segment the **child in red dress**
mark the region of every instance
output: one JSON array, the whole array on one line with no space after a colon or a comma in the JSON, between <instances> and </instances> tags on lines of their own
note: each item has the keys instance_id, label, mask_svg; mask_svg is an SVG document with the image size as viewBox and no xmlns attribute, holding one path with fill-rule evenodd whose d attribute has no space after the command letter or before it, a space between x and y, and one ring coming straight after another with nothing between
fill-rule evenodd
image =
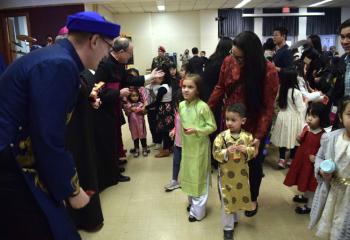
<instances>
[{"instance_id":1,"label":"child in red dress","mask_svg":"<svg viewBox=\"0 0 350 240\"><path fill-rule=\"evenodd\" d=\"M305 193L306 197L303 195L295 195L293 199L294 202L303 203L307 204L303 206L298 206L295 210L296 213L301 214L306 214L310 213L314 193L317 187L317 182L314 175L314 166L315 156L320 146L320 141L321 137L324 132L323 128L327 126L329 120L327 114L325 106L321 102L316 102L311 104L307 110L306 120L306 124L302 132L298 137L298 139L300 146L297 150L295 158L290 168L284 181L284 185L290 186L297 185L299 192Z\"/></svg>"}]
</instances>

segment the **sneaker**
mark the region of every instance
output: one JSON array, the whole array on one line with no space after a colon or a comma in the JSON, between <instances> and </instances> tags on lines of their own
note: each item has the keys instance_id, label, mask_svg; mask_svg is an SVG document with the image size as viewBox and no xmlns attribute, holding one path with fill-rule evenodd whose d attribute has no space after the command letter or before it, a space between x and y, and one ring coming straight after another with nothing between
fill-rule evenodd
<instances>
[{"instance_id":1,"label":"sneaker","mask_svg":"<svg viewBox=\"0 0 350 240\"><path fill-rule=\"evenodd\" d=\"M170 180L172 181L167 185L163 188L165 188L165 192L170 192L176 189L180 188L180 186L178 182L179 181L174 180Z\"/></svg>"},{"instance_id":2,"label":"sneaker","mask_svg":"<svg viewBox=\"0 0 350 240\"><path fill-rule=\"evenodd\" d=\"M288 159L287 163L286 161L286 166L289 167L291 166L293 159Z\"/></svg>"},{"instance_id":3,"label":"sneaker","mask_svg":"<svg viewBox=\"0 0 350 240\"><path fill-rule=\"evenodd\" d=\"M278 165L279 169L285 169L286 167L286 160L284 159L279 159Z\"/></svg>"},{"instance_id":4,"label":"sneaker","mask_svg":"<svg viewBox=\"0 0 350 240\"><path fill-rule=\"evenodd\" d=\"M149 150L146 148L148 147L142 149L142 154L144 157L148 156Z\"/></svg>"},{"instance_id":5,"label":"sneaker","mask_svg":"<svg viewBox=\"0 0 350 240\"><path fill-rule=\"evenodd\" d=\"M157 150L158 150L162 149L162 145L160 144L155 144L155 145L154 149Z\"/></svg>"},{"instance_id":6,"label":"sneaker","mask_svg":"<svg viewBox=\"0 0 350 240\"><path fill-rule=\"evenodd\" d=\"M134 153L133 154L134 158L137 158L140 154L140 149L135 149Z\"/></svg>"},{"instance_id":7,"label":"sneaker","mask_svg":"<svg viewBox=\"0 0 350 240\"><path fill-rule=\"evenodd\" d=\"M311 208L310 208L305 205L302 207L299 206L295 208L295 212L298 214L309 214L311 212Z\"/></svg>"},{"instance_id":8,"label":"sneaker","mask_svg":"<svg viewBox=\"0 0 350 240\"><path fill-rule=\"evenodd\" d=\"M293 198L293 202L302 203L307 203L308 202L308 198L306 198L302 195L295 195Z\"/></svg>"},{"instance_id":9,"label":"sneaker","mask_svg":"<svg viewBox=\"0 0 350 240\"><path fill-rule=\"evenodd\" d=\"M190 221L188 222L192 222L201 221L197 219L194 217L194 216L190 215L188 219Z\"/></svg>"}]
</instances>

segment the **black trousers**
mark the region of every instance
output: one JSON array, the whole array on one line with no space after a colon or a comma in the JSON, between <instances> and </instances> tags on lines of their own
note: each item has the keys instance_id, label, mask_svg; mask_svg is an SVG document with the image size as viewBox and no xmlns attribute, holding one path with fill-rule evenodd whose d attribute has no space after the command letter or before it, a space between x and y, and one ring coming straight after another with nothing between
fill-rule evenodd
<instances>
[{"instance_id":1,"label":"black trousers","mask_svg":"<svg viewBox=\"0 0 350 240\"><path fill-rule=\"evenodd\" d=\"M139 149L139 141L140 141L143 148L147 148L147 143L146 138L142 139L135 139L134 142L134 147L135 149Z\"/></svg>"},{"instance_id":2,"label":"black trousers","mask_svg":"<svg viewBox=\"0 0 350 240\"><path fill-rule=\"evenodd\" d=\"M259 197L259 192L263 174L263 170L262 165L264 161L265 156L263 153L265 142L266 137L262 138L259 146L258 155L253 159L248 162L249 168L249 177L250 185L251 197L251 201L257 201L258 195Z\"/></svg>"},{"instance_id":3,"label":"black trousers","mask_svg":"<svg viewBox=\"0 0 350 240\"><path fill-rule=\"evenodd\" d=\"M157 133L157 129L156 114L156 110L149 110L147 114L149 126L152 137L152 139L153 143L160 144L161 144L162 140L162 137L158 134Z\"/></svg>"},{"instance_id":4,"label":"black trousers","mask_svg":"<svg viewBox=\"0 0 350 240\"><path fill-rule=\"evenodd\" d=\"M280 159L285 159L285 157L287 149L286 147L280 147L279 150L279 155ZM297 147L292 148L294 149L290 149L290 159L294 159L297 148Z\"/></svg>"},{"instance_id":5,"label":"black trousers","mask_svg":"<svg viewBox=\"0 0 350 240\"><path fill-rule=\"evenodd\" d=\"M17 240L24 239L53 240L51 229L45 216L26 184L25 180L18 170L15 164L15 160L9 147L0 152L0 202L1 200L0 209L0 239L12 239Z\"/></svg>"},{"instance_id":6,"label":"black trousers","mask_svg":"<svg viewBox=\"0 0 350 240\"><path fill-rule=\"evenodd\" d=\"M163 143L163 148L164 150L168 150L172 147L170 146L173 146L173 142L169 136L169 132L159 132L159 135L161 135Z\"/></svg>"}]
</instances>

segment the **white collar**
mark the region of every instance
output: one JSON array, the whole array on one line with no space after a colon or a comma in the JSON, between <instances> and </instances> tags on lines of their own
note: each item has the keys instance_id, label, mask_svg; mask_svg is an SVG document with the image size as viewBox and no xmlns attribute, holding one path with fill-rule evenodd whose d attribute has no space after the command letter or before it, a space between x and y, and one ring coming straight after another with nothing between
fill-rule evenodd
<instances>
[{"instance_id":1,"label":"white collar","mask_svg":"<svg viewBox=\"0 0 350 240\"><path fill-rule=\"evenodd\" d=\"M310 129L310 132L314 133L312 134L317 134L321 132L322 130L322 128L318 128L316 129L312 129L314 130Z\"/></svg>"}]
</instances>

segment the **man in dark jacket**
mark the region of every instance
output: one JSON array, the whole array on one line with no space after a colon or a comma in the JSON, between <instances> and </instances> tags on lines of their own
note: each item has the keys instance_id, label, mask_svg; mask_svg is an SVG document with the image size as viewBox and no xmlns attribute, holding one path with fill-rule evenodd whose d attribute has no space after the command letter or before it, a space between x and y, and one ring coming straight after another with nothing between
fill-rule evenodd
<instances>
[{"instance_id":1,"label":"man in dark jacket","mask_svg":"<svg viewBox=\"0 0 350 240\"><path fill-rule=\"evenodd\" d=\"M80 187L75 165L72 157L65 147L65 139L66 125L69 121L73 111L80 86L79 74L85 68L95 69L102 58L108 54L110 41L119 35L120 26L106 21L102 16L94 12L81 12L68 17L67 26L69 34L67 39L63 39L52 45L32 52L20 58L10 65L0 78L0 197L1 201L0 208L1 216L0 239L57 239L76 240L81 239L65 208L65 203L76 209L84 207L90 199L86 192Z\"/></svg>"},{"instance_id":2,"label":"man in dark jacket","mask_svg":"<svg viewBox=\"0 0 350 240\"><path fill-rule=\"evenodd\" d=\"M279 27L274 29L273 34L273 40L276 45L276 53L273 58L273 61L275 65L278 72L280 72L285 68L291 67L293 63L293 57L292 53L289 49L288 45L286 43L288 31L284 28L283 27Z\"/></svg>"},{"instance_id":3,"label":"man in dark jacket","mask_svg":"<svg viewBox=\"0 0 350 240\"><path fill-rule=\"evenodd\" d=\"M192 52L193 56L189 61L189 72L197 74L202 75L205 64L205 59L201 57L198 56L199 52L197 47L193 47L195 48L192 48Z\"/></svg>"}]
</instances>

